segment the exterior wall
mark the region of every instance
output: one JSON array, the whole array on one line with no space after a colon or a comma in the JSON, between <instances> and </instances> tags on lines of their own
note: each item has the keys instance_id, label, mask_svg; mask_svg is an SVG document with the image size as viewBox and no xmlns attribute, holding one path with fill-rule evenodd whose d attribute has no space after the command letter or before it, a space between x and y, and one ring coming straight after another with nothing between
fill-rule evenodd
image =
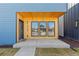
<instances>
[{"instance_id":1,"label":"exterior wall","mask_svg":"<svg viewBox=\"0 0 79 59\"><path fill-rule=\"evenodd\" d=\"M79 25L77 28L76 25L76 21L79 21L79 10L78 12L79 8L79 4L77 4L71 8L66 12L68 13L65 13L64 17L65 27L64 32L65 30L65 36L70 38L74 40L79 40L79 35L78 37L79 33Z\"/></svg>"},{"instance_id":2,"label":"exterior wall","mask_svg":"<svg viewBox=\"0 0 79 59\"><path fill-rule=\"evenodd\" d=\"M49 37L49 39L53 39L54 38L54 39L57 39L58 38L58 18L57 17L51 18L51 17L44 17L44 18L43 17L30 17L30 18L25 18L25 22L24 22L24 37L25 39L40 39L40 38L48 38L47 36L46 37L33 37L31 36L31 23L32 21L54 21L55 22L55 37ZM43 20L45 18L45 20ZM51 19L50 18L51 18ZM37 20L38 19L38 20ZM50 19L50 20L49 19Z\"/></svg>"},{"instance_id":3,"label":"exterior wall","mask_svg":"<svg viewBox=\"0 0 79 59\"><path fill-rule=\"evenodd\" d=\"M49 17L45 16L47 17L39 16L37 17L33 15L32 17L28 17L24 18L23 16L18 13L17 14L17 42L19 42L18 38L19 40L19 19L23 21L24 23L24 38L25 40L30 39L41 39L39 38L43 39L48 38L47 36L45 37L32 37L31 34L31 22L34 21L54 21L55 23L55 36L53 37L49 37L50 40L51 39L57 39L58 37L58 17L51 17L47 16Z\"/></svg>"},{"instance_id":4,"label":"exterior wall","mask_svg":"<svg viewBox=\"0 0 79 59\"><path fill-rule=\"evenodd\" d=\"M23 4L25 3L21 4L23 3L19 4L13 4L15 3L11 4L0 4L0 45L12 45L16 43L16 21L17 23L16 16L16 12L41 12L39 11L44 12L48 12L53 11L51 12L56 11L62 12L61 11L63 12L66 11L66 7L65 9L66 5L67 4L59 4L61 3L54 4L48 3L50 4Z\"/></svg>"}]
</instances>

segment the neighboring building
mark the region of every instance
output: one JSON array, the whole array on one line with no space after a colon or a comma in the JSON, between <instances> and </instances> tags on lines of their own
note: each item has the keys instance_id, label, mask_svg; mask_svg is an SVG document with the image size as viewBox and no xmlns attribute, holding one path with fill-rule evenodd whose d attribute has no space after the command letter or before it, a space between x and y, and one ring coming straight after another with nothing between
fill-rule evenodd
<instances>
[{"instance_id":1,"label":"neighboring building","mask_svg":"<svg viewBox=\"0 0 79 59\"><path fill-rule=\"evenodd\" d=\"M16 43L17 42L21 41L23 39L31 39L35 38L33 39L38 38L36 39L41 38L53 38L51 39L56 38L58 38L58 18L63 15L64 15L64 12L66 12L66 4L64 3L60 4L62 3L54 3L56 4L51 3L47 4L49 3L44 4L40 3L42 4L24 4L26 3L18 4L7 4L3 3L5 4L0 4L0 45L12 45ZM40 25L42 26L40 29Z\"/></svg>"},{"instance_id":2,"label":"neighboring building","mask_svg":"<svg viewBox=\"0 0 79 59\"><path fill-rule=\"evenodd\" d=\"M68 8L69 7L67 11L64 16L64 33L65 37L67 37L77 41L79 41L79 4L68 4ZM71 6L70 7L70 5L71 5Z\"/></svg>"},{"instance_id":3,"label":"neighboring building","mask_svg":"<svg viewBox=\"0 0 79 59\"><path fill-rule=\"evenodd\" d=\"M77 4L78 3L69 3L68 2L67 7L68 10Z\"/></svg>"}]
</instances>

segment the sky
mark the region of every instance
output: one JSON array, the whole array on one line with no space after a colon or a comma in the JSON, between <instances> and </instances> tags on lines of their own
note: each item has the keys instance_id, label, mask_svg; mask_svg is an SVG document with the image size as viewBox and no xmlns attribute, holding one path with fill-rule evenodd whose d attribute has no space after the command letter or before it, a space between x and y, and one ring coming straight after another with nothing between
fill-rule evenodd
<instances>
[{"instance_id":1,"label":"sky","mask_svg":"<svg viewBox=\"0 0 79 59\"><path fill-rule=\"evenodd\" d=\"M36 28L37 30L38 26L38 22L32 22L32 28ZM48 26L49 28L53 28L54 26L54 22L48 22ZM44 25L45 29L46 27L46 23L45 22L41 22L40 25Z\"/></svg>"}]
</instances>

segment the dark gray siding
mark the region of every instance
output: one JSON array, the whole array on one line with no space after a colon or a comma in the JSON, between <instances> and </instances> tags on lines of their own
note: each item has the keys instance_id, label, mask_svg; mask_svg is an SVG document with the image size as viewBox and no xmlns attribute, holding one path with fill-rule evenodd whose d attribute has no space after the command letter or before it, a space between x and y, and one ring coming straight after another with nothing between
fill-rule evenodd
<instances>
[{"instance_id":1,"label":"dark gray siding","mask_svg":"<svg viewBox=\"0 0 79 59\"><path fill-rule=\"evenodd\" d=\"M64 16L64 25L65 29L64 30L64 36L67 37L71 38L75 40L79 40L79 27L76 28L75 25L75 21L78 20L79 22L79 4L76 4L76 5L71 8L72 9L67 10L67 11Z\"/></svg>"}]
</instances>

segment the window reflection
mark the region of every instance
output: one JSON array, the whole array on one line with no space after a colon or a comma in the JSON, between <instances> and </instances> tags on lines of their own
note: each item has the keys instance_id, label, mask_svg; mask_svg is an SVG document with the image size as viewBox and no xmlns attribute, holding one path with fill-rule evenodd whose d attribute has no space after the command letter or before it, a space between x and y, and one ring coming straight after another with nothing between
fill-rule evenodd
<instances>
[{"instance_id":1,"label":"window reflection","mask_svg":"<svg viewBox=\"0 0 79 59\"><path fill-rule=\"evenodd\" d=\"M40 22L40 34L41 36L45 36L46 34L46 22Z\"/></svg>"},{"instance_id":2,"label":"window reflection","mask_svg":"<svg viewBox=\"0 0 79 59\"><path fill-rule=\"evenodd\" d=\"M48 35L50 36L54 36L55 27L53 26L55 26L54 23L55 22L48 22Z\"/></svg>"},{"instance_id":3,"label":"window reflection","mask_svg":"<svg viewBox=\"0 0 79 59\"><path fill-rule=\"evenodd\" d=\"M38 22L32 22L32 36L37 36L38 34Z\"/></svg>"},{"instance_id":4,"label":"window reflection","mask_svg":"<svg viewBox=\"0 0 79 59\"><path fill-rule=\"evenodd\" d=\"M32 32L31 35L34 36L54 36L55 34L55 22L51 21L53 22L32 22L31 27L32 25L32 30L31 28Z\"/></svg>"}]
</instances>

